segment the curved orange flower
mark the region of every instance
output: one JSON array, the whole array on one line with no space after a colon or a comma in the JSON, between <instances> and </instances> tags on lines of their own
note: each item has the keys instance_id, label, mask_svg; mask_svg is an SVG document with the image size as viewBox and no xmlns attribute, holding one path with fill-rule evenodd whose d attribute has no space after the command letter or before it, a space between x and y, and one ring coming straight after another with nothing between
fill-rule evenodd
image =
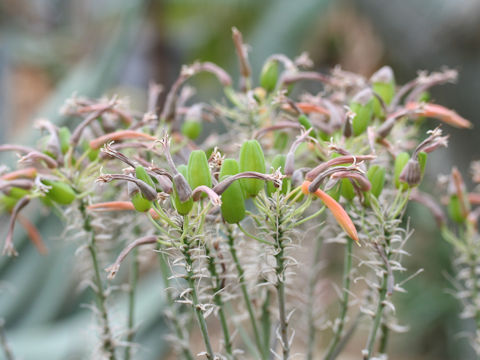
<instances>
[{"instance_id":1,"label":"curved orange flower","mask_svg":"<svg viewBox=\"0 0 480 360\"><path fill-rule=\"evenodd\" d=\"M129 201L113 201L109 202L106 202L93 204L86 207L90 210L95 211L124 211L135 210L133 203ZM154 209L150 209L149 212L152 217L152 218L157 219L159 218L158 214L156 213Z\"/></svg>"},{"instance_id":2,"label":"curved orange flower","mask_svg":"<svg viewBox=\"0 0 480 360\"><path fill-rule=\"evenodd\" d=\"M301 187L302 191L305 195L311 194L321 199L325 205L331 212L339 224L346 233L359 245L359 240L357 231L353 222L347 213L341 205L324 191L317 189L314 193L310 193L308 189L311 182L309 181L304 181Z\"/></svg>"}]
</instances>

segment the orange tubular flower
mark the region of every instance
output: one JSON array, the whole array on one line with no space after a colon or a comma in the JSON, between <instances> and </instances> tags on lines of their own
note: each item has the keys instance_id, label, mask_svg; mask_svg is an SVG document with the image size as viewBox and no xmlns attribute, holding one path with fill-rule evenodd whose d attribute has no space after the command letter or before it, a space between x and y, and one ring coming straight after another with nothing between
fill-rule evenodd
<instances>
[{"instance_id":1,"label":"orange tubular flower","mask_svg":"<svg viewBox=\"0 0 480 360\"><path fill-rule=\"evenodd\" d=\"M407 110L415 110L417 115L422 116L434 118L444 122L450 125L461 128L471 128L472 124L467 120L459 115L454 111L442 106L437 104L427 103L421 103L411 102L406 105Z\"/></svg>"},{"instance_id":2,"label":"orange tubular flower","mask_svg":"<svg viewBox=\"0 0 480 360\"><path fill-rule=\"evenodd\" d=\"M295 105L302 111L306 114L316 113L326 115L330 115L330 112L325 108L321 106L309 103L301 102L295 103ZM292 108L290 105L286 104L282 107L286 110L291 110Z\"/></svg>"},{"instance_id":3,"label":"orange tubular flower","mask_svg":"<svg viewBox=\"0 0 480 360\"><path fill-rule=\"evenodd\" d=\"M305 180L302 185L302 192L306 195L310 194L314 195L322 200L325 205L332 213L339 224L346 233L360 246L359 241L358 234L354 224L349 216L344 209L339 203L326 193L319 189L317 189L314 193L310 193L308 189L311 182Z\"/></svg>"},{"instance_id":4,"label":"orange tubular flower","mask_svg":"<svg viewBox=\"0 0 480 360\"><path fill-rule=\"evenodd\" d=\"M90 210L95 211L124 211L135 210L133 203L129 201L113 201L109 202L106 202L93 204L86 207ZM149 212L152 217L152 218L157 219L159 218L158 214L156 213L154 209L150 209Z\"/></svg>"},{"instance_id":5,"label":"orange tubular flower","mask_svg":"<svg viewBox=\"0 0 480 360\"><path fill-rule=\"evenodd\" d=\"M28 167L28 168L21 169L7 173L1 176L0 179L8 181L17 179L21 178L25 178L34 179L37 174L37 169L32 167Z\"/></svg>"},{"instance_id":6,"label":"orange tubular flower","mask_svg":"<svg viewBox=\"0 0 480 360\"><path fill-rule=\"evenodd\" d=\"M98 149L104 144L111 141L123 140L128 139L137 139L141 138L153 141L157 140L157 138L147 134L136 131L130 130L122 130L112 133L106 134L95 139L90 142L90 147L93 149Z\"/></svg>"},{"instance_id":7,"label":"orange tubular flower","mask_svg":"<svg viewBox=\"0 0 480 360\"><path fill-rule=\"evenodd\" d=\"M37 249L37 250L41 255L45 255L49 252L46 246L38 229L26 218L19 214L18 219L18 220L24 228L26 231L31 241Z\"/></svg>"}]
</instances>

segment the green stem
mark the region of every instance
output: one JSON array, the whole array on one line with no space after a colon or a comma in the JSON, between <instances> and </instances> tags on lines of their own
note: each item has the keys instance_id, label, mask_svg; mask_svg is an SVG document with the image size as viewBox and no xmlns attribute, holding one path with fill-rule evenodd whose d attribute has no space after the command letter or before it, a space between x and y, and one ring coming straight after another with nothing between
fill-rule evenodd
<instances>
[{"instance_id":1,"label":"green stem","mask_svg":"<svg viewBox=\"0 0 480 360\"><path fill-rule=\"evenodd\" d=\"M350 290L350 284L351 282L350 275L352 264L352 249L353 241L348 238L345 252L343 282L343 300L342 298L340 313L338 326L335 330L334 336L328 348L327 353L324 360L333 360L338 354L336 349L342 336L344 327L346 322L346 316L348 311L348 307Z\"/></svg>"},{"instance_id":2,"label":"green stem","mask_svg":"<svg viewBox=\"0 0 480 360\"><path fill-rule=\"evenodd\" d=\"M377 307L374 318L374 321L368 338L367 345L368 356L364 359L366 360L370 359L372 355L377 333L379 327L382 319L384 307L385 307L384 302L386 298L387 288L387 273L385 273L383 279L381 287L379 291L379 297Z\"/></svg>"},{"instance_id":3,"label":"green stem","mask_svg":"<svg viewBox=\"0 0 480 360\"><path fill-rule=\"evenodd\" d=\"M275 253L276 263L276 271L277 283L276 285L279 311L280 329L280 334L282 342L283 354L283 360L289 360L290 349L288 335L288 324L286 311L285 278L285 246L283 236L283 231L281 227L281 221L277 213L275 227L275 243L276 249Z\"/></svg>"},{"instance_id":4,"label":"green stem","mask_svg":"<svg viewBox=\"0 0 480 360\"><path fill-rule=\"evenodd\" d=\"M388 341L389 333L389 329L387 325L386 324L382 324L381 329L381 336L378 350L380 354L385 354L386 352Z\"/></svg>"},{"instance_id":5,"label":"green stem","mask_svg":"<svg viewBox=\"0 0 480 360\"><path fill-rule=\"evenodd\" d=\"M385 241L386 247L385 245L386 258L384 268L384 273L382 283L379 292L377 308L375 313L374 320L368 339L367 344L367 348L368 354L365 359L367 360L371 358L379 327L381 323L385 306L384 302L386 298L387 293L389 272L387 268L391 256L391 252L387 250L390 245L390 231L384 230ZM388 332L384 332L382 342L385 344L379 346L386 346L388 337Z\"/></svg>"},{"instance_id":6,"label":"green stem","mask_svg":"<svg viewBox=\"0 0 480 360\"><path fill-rule=\"evenodd\" d=\"M202 312L201 307L199 300L194 277L195 275L193 269L194 264L190 252L190 244L186 238L185 240L185 244L182 250L186 263L186 279L191 290L191 296L195 314L201 331L205 346L206 350L206 355L207 359L214 360L214 355L211 344L205 319Z\"/></svg>"},{"instance_id":7,"label":"green stem","mask_svg":"<svg viewBox=\"0 0 480 360\"><path fill-rule=\"evenodd\" d=\"M322 242L319 237L315 242L315 247L314 256L312 264L312 272L309 280L308 291L307 318L308 320L308 332L307 355L307 360L313 360L315 338L316 332L315 322L313 309L315 288L317 282L319 270L319 263L321 251Z\"/></svg>"},{"instance_id":8,"label":"green stem","mask_svg":"<svg viewBox=\"0 0 480 360\"><path fill-rule=\"evenodd\" d=\"M171 274L167 261L165 253L160 253L159 258L160 268L161 266L162 279L164 284L167 302L170 309L171 314L170 319L175 329L176 335L179 340L183 355L184 359L189 360L194 360L194 357L189 348L185 344L186 340L180 324L178 320L176 309L175 302L172 295L170 287L171 286L169 278Z\"/></svg>"},{"instance_id":9,"label":"green stem","mask_svg":"<svg viewBox=\"0 0 480 360\"><path fill-rule=\"evenodd\" d=\"M209 247L206 244L205 248L208 261L208 268L212 278L215 282L213 290L214 294L214 302L218 308L221 325L224 337L225 347L226 352L231 359L233 357L232 344L229 331L225 313L224 304L220 293L222 289L222 282L216 268L216 264L214 258L211 254Z\"/></svg>"},{"instance_id":10,"label":"green stem","mask_svg":"<svg viewBox=\"0 0 480 360\"><path fill-rule=\"evenodd\" d=\"M131 345L134 339L135 334L134 329L135 295L138 277L139 264L138 257L138 249L133 249L133 260L131 265L130 276L130 284L128 296L128 312L127 335L127 342L125 350L125 360L131 360L132 347Z\"/></svg>"},{"instance_id":11,"label":"green stem","mask_svg":"<svg viewBox=\"0 0 480 360\"><path fill-rule=\"evenodd\" d=\"M108 355L108 360L115 360L116 358L111 329L109 324L108 313L106 307L106 297L103 283L100 272L100 268L97 256L97 252L95 235L90 221L91 221L90 217L86 212L86 204L82 201L80 205L80 210L84 222L83 227L86 232L92 234L88 244L88 248L94 269L94 276L95 292L98 306L102 322L102 348Z\"/></svg>"},{"instance_id":12,"label":"green stem","mask_svg":"<svg viewBox=\"0 0 480 360\"><path fill-rule=\"evenodd\" d=\"M239 261L234 244L234 240L231 228L227 226L228 234L228 241L229 249L236 267L238 273L240 286L247 309L254 334L256 346L261 356L261 359L265 360L268 356L263 348L261 339L251 301L249 296L245 281L245 274L244 270Z\"/></svg>"}]
</instances>

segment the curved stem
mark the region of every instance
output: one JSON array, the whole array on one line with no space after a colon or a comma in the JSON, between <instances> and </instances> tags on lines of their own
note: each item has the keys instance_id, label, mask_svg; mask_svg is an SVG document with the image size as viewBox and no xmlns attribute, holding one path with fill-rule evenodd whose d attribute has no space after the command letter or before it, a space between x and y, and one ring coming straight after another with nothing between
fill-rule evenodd
<instances>
[{"instance_id":1,"label":"curved stem","mask_svg":"<svg viewBox=\"0 0 480 360\"><path fill-rule=\"evenodd\" d=\"M262 360L266 359L268 356L262 346L262 343L255 315L245 282L245 273L243 268L239 261L237 253L234 244L234 240L231 228L227 226L227 233L229 249L236 267L238 273L239 281L242 293L247 309L254 334L255 340L256 345Z\"/></svg>"},{"instance_id":2,"label":"curved stem","mask_svg":"<svg viewBox=\"0 0 480 360\"><path fill-rule=\"evenodd\" d=\"M352 264L352 249L353 241L347 238L347 244L345 248L344 270L343 287L343 299L342 299L338 325L335 331L334 336L328 348L327 353L324 360L333 360L338 354L336 349L341 339L346 321L346 317L348 309L349 296L350 292L350 284L351 282L350 275Z\"/></svg>"}]
</instances>

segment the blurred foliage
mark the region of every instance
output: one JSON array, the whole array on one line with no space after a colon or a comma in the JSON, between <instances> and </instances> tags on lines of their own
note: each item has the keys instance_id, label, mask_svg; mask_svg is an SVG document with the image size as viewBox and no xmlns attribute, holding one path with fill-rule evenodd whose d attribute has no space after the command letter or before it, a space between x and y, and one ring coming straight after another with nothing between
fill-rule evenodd
<instances>
[{"instance_id":1,"label":"blurred foliage","mask_svg":"<svg viewBox=\"0 0 480 360\"><path fill-rule=\"evenodd\" d=\"M12 141L13 136L22 138L20 142L34 142L39 133L30 126L35 115L46 117L58 124L76 120L60 117L58 110L66 99L74 93L92 97L114 92L130 96L132 102L143 104L148 81L152 79L168 86L175 78L182 64L199 60L216 62L234 74L238 72L231 42L231 26L239 27L251 47L250 57L254 73L258 75L263 61L270 54L280 52L294 57L304 50L310 51L317 67L324 68L338 63L350 70L369 74L384 63L392 64L401 81L411 77L418 68L433 70L445 65L460 67L460 84L433 93L443 103L475 121L479 80L480 52L478 6L472 1L462 0L460 6L453 0L383 2L379 0L344 1L332 7L329 0L273 1L238 0L168 1L114 0L97 1L23 0L3 0L0 6L0 142ZM60 238L61 227L58 220L45 218L36 212L37 220L50 248L49 256L41 257L29 246L18 246L22 256L14 260L0 258L0 316L6 320L6 335L14 353L22 359L82 359L87 357L93 344L91 313L79 305L91 301L89 295L78 291L78 277L71 272L75 249L73 244ZM400 360L414 352L421 359L473 359L464 341L457 336L468 324L458 318L459 309L455 300L444 294L450 286L446 276L450 272L451 248L441 240L432 220L418 208L413 208L412 224L416 231L410 248L412 268L421 267L426 270L407 286L408 294L402 297L402 305L398 310L410 330L393 344ZM158 275L144 274L140 285L138 318L142 321L136 341L141 345L137 358L160 359L166 351L162 330L166 330L162 321L161 281ZM453 132L452 146L462 167L480 154L474 142L479 133ZM444 151L432 164L435 174L451 167ZM125 295L113 296L114 308L125 308ZM199 78L208 85L201 87L215 94L217 87L206 78ZM16 243L26 243L23 232L18 230ZM3 217L0 221L1 239L7 222ZM18 81L22 75L27 77L25 82ZM198 94L203 98L212 94Z\"/></svg>"}]
</instances>

